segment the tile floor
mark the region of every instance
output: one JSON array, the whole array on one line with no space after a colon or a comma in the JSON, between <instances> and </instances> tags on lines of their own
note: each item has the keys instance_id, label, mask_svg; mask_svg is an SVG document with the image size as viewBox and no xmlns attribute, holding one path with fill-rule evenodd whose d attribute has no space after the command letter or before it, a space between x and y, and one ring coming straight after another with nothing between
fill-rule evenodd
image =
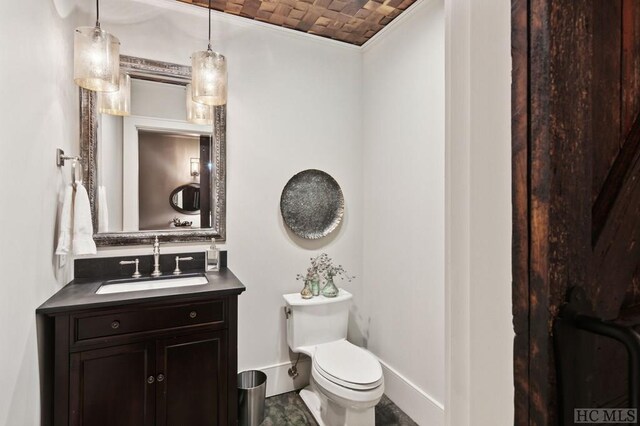
<instances>
[{"instance_id":1,"label":"tile floor","mask_svg":"<svg viewBox=\"0 0 640 426\"><path fill-rule=\"evenodd\" d=\"M265 419L261 426L317 426L317 424L297 392L291 392L271 397L266 399L265 410ZM381 400L376 407L376 426L417 426L417 424L413 421L403 412L385 395Z\"/></svg>"}]
</instances>

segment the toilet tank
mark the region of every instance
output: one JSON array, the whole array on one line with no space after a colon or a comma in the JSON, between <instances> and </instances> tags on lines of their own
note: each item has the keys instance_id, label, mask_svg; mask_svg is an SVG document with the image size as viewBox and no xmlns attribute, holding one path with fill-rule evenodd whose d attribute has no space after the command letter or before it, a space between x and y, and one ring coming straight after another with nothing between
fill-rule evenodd
<instances>
[{"instance_id":1,"label":"toilet tank","mask_svg":"<svg viewBox=\"0 0 640 426\"><path fill-rule=\"evenodd\" d=\"M283 295L288 309L287 328L287 341L291 350L295 352L301 352L301 348L312 347L319 344L345 339L347 334L349 311L352 295L341 288L338 296L331 298L317 296L310 299L303 299L299 293L287 294Z\"/></svg>"}]
</instances>

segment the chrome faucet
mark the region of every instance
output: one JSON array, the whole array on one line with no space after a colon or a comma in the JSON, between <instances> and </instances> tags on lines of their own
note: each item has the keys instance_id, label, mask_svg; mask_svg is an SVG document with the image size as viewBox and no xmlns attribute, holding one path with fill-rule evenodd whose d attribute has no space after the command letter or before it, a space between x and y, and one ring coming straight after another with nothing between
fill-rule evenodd
<instances>
[{"instance_id":1,"label":"chrome faucet","mask_svg":"<svg viewBox=\"0 0 640 426\"><path fill-rule=\"evenodd\" d=\"M158 277L162 275L162 273L160 270L160 265L159 261L160 255L160 245L158 239L156 235L155 240L153 246L154 268L154 269L152 273L151 274L152 277Z\"/></svg>"}]
</instances>

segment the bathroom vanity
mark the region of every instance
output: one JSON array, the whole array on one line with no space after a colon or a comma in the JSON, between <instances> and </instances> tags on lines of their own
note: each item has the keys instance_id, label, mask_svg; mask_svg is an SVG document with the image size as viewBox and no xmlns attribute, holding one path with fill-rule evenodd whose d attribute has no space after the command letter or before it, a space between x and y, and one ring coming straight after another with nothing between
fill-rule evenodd
<instances>
[{"instance_id":1,"label":"bathroom vanity","mask_svg":"<svg viewBox=\"0 0 640 426\"><path fill-rule=\"evenodd\" d=\"M120 72L131 76L133 104L130 116L123 117L100 110L96 92L80 88L80 157L89 200L96 246L126 246L154 245L145 256L81 259L74 261L74 280L38 308L43 424L61 426L235 425L237 421L237 296L246 289L226 266L225 256L220 272L205 272L205 253L160 254L160 243L183 242L225 241L226 205L226 106L215 106L209 124L191 122L185 102L188 98L187 85L192 82L190 66L120 55ZM145 179L152 183L172 181L167 187L147 186ZM150 142L154 149L142 149Z\"/></svg>"},{"instance_id":2,"label":"bathroom vanity","mask_svg":"<svg viewBox=\"0 0 640 426\"><path fill-rule=\"evenodd\" d=\"M183 275L205 277L208 284L102 294L95 293L109 281L102 273L107 270L116 271L122 278L125 268L119 266L119 257L104 260L92 259L76 261L76 278L36 310L44 330L45 385L52 393L48 403L54 425L118 426L185 425L235 425L237 421L237 296L246 289L226 266L218 272L203 273L203 269L185 269ZM166 271L173 257L163 254L161 261ZM142 258L146 269L150 259ZM171 277L159 277L155 282Z\"/></svg>"}]
</instances>

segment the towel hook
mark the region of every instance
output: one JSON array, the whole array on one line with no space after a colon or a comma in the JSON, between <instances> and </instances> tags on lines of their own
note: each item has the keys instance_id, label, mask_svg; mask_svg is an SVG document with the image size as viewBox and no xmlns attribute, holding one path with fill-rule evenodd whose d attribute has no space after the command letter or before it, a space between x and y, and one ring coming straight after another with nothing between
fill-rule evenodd
<instances>
[{"instance_id":1,"label":"towel hook","mask_svg":"<svg viewBox=\"0 0 640 426\"><path fill-rule=\"evenodd\" d=\"M63 150L59 148L56 151L56 164L59 168L65 165L65 161L70 160L81 162L82 158L79 156L69 156L65 155L64 150Z\"/></svg>"},{"instance_id":2,"label":"towel hook","mask_svg":"<svg viewBox=\"0 0 640 426\"><path fill-rule=\"evenodd\" d=\"M56 163L58 167L64 166L66 160L72 161L71 178L71 182L74 188L78 187L76 186L78 181L81 185L83 182L83 172L81 164L82 158L78 156L68 156L64 155L64 151L62 149L58 148L56 152ZM79 174L78 176L77 169L79 169ZM77 165L80 164L80 167Z\"/></svg>"}]
</instances>

